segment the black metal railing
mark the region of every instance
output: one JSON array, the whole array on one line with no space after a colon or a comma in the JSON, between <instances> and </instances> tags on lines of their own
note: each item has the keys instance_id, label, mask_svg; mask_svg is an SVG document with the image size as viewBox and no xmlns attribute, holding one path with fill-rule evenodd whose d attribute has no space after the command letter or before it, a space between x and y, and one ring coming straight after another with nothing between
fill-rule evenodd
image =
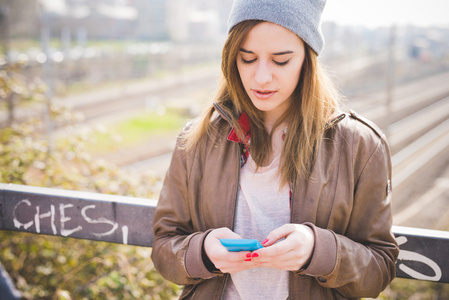
<instances>
[{"instance_id":1,"label":"black metal railing","mask_svg":"<svg viewBox=\"0 0 449 300\"><path fill-rule=\"evenodd\" d=\"M0 230L8 230L109 242L140 246L151 247L153 242L152 226L156 200L92 193L0 183ZM394 226L393 231L400 246L400 254L396 265L397 269L397 277L431 281L449 283L449 232L415 228Z\"/></svg>"}]
</instances>

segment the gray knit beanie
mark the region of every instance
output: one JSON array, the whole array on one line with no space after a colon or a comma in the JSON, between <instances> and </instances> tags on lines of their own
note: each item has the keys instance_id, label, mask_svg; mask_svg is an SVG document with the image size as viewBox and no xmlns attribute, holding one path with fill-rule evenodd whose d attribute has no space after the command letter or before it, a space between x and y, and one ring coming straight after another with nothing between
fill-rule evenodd
<instances>
[{"instance_id":1,"label":"gray knit beanie","mask_svg":"<svg viewBox=\"0 0 449 300\"><path fill-rule=\"evenodd\" d=\"M324 40L321 29L321 14L324 8L326 0L235 0L228 21L228 34L234 26L243 21L248 20L261 20L271 22L283 26L299 36L305 42L319 55L324 46Z\"/></svg>"}]
</instances>

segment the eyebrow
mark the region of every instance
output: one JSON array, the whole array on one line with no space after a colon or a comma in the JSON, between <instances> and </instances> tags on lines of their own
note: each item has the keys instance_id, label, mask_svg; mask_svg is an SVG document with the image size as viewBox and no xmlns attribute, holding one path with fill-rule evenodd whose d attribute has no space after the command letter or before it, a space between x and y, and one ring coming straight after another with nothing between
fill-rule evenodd
<instances>
[{"instance_id":1,"label":"eyebrow","mask_svg":"<svg viewBox=\"0 0 449 300\"><path fill-rule=\"evenodd\" d=\"M286 51L279 52L273 53L271 54L273 55L277 55L275 56L282 55L290 54L294 53L294 51L288 50ZM240 48L240 51L245 53L252 54L256 54L252 51L250 51L243 48Z\"/></svg>"}]
</instances>

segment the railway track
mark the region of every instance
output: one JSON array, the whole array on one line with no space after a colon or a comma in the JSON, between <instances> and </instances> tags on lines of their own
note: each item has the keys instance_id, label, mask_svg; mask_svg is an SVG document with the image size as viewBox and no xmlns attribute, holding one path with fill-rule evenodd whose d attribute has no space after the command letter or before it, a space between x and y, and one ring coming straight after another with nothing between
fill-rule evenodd
<instances>
[{"instance_id":1,"label":"railway track","mask_svg":"<svg viewBox=\"0 0 449 300\"><path fill-rule=\"evenodd\" d=\"M218 77L218 72L214 69L207 69L187 75L180 75L173 78L137 83L115 88L106 92L98 92L88 96L81 102L78 101L79 97L75 96L71 99L63 101L70 103L73 108L83 114L87 122L117 114L121 115L153 105L161 104L168 107L174 101L178 102L183 102L186 94L190 94L205 87L215 88Z\"/></svg>"},{"instance_id":2,"label":"railway track","mask_svg":"<svg viewBox=\"0 0 449 300\"><path fill-rule=\"evenodd\" d=\"M115 86L84 93L80 95L78 94L61 98L56 97L52 99L53 102L67 106L83 115L84 123L91 123L106 118L125 115L133 112L137 110L148 108L148 106L160 104L165 105L178 105L185 100L185 95L207 87L214 89L217 84L219 71L210 67L196 71L192 71L187 74L180 73L166 78L144 80L132 83L128 83L118 84ZM16 120L23 120L32 117L45 115L46 108L44 104L37 104L29 107L16 109L14 114ZM7 112L0 110L0 126L6 124L8 117ZM55 130L61 129L64 125L52 124Z\"/></svg>"},{"instance_id":3,"label":"railway track","mask_svg":"<svg viewBox=\"0 0 449 300\"><path fill-rule=\"evenodd\" d=\"M371 93L359 95L354 97L348 101L349 103L348 107L357 111L376 123L380 127L386 131L387 127L391 127L395 123L420 110L423 109L449 95L449 72L439 74L397 85L394 89L390 105L388 107L387 98L387 94L385 90L379 90Z\"/></svg>"},{"instance_id":4,"label":"railway track","mask_svg":"<svg viewBox=\"0 0 449 300\"><path fill-rule=\"evenodd\" d=\"M389 110L386 104L386 92L377 92L369 95L367 103L357 99L349 103L360 113L380 126L387 135L392 153L393 179L393 211L399 213L406 208L417 195L421 194L432 185L433 181L449 164L449 85L449 73L443 73L400 85L395 88Z\"/></svg>"}]
</instances>

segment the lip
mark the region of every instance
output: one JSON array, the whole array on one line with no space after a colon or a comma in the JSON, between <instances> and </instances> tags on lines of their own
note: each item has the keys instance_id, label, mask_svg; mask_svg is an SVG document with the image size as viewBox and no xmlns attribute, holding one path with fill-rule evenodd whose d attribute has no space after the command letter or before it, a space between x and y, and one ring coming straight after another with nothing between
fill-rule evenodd
<instances>
[{"instance_id":1,"label":"lip","mask_svg":"<svg viewBox=\"0 0 449 300\"><path fill-rule=\"evenodd\" d=\"M273 96L273 95L278 92L275 90L264 90L252 89L253 94L258 98L264 100L269 98Z\"/></svg>"}]
</instances>

